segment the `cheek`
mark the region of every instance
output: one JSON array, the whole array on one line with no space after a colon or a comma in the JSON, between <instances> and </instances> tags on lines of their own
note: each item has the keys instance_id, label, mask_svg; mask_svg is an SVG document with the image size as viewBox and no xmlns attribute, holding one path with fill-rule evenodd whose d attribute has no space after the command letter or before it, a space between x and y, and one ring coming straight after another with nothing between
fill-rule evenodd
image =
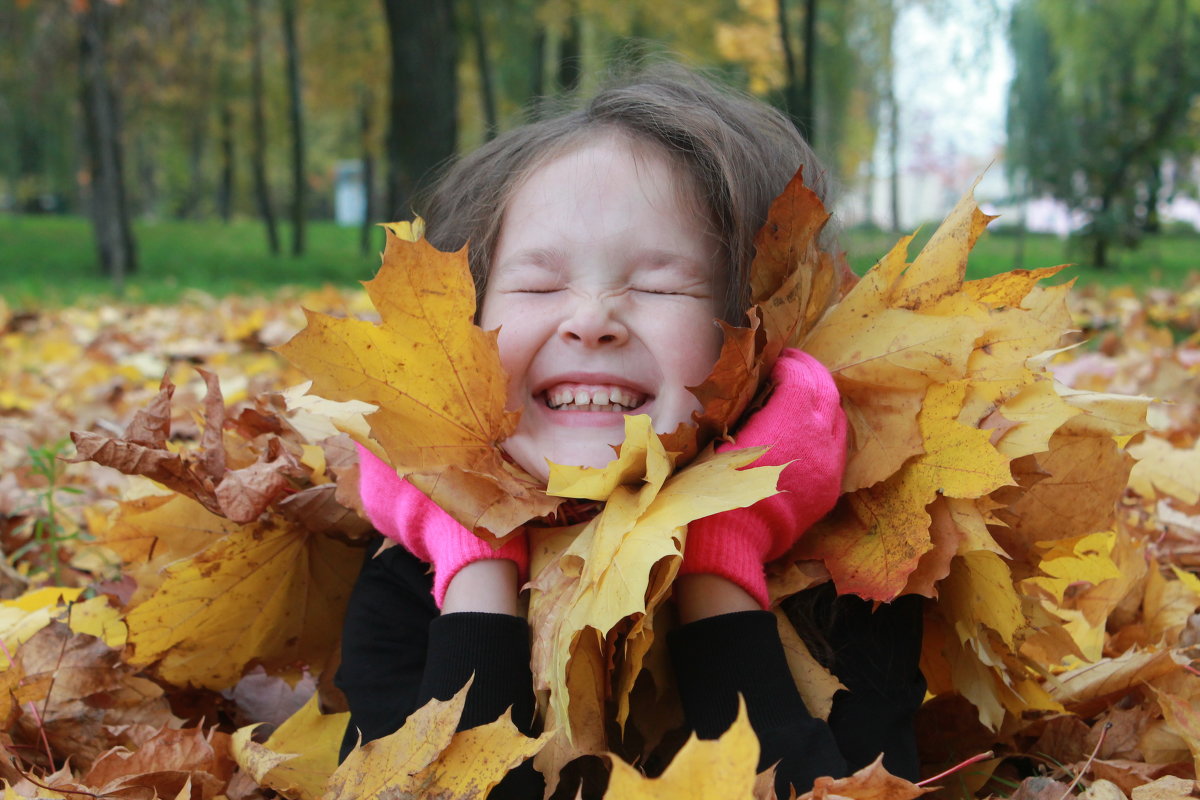
<instances>
[{"instance_id":1,"label":"cheek","mask_svg":"<svg viewBox=\"0 0 1200 800\"><path fill-rule=\"evenodd\" d=\"M685 384L691 386L699 384L709 375L719 356L723 340L722 332L711 316L703 316L691 320L673 331L671 360L675 374L681 376Z\"/></svg>"}]
</instances>

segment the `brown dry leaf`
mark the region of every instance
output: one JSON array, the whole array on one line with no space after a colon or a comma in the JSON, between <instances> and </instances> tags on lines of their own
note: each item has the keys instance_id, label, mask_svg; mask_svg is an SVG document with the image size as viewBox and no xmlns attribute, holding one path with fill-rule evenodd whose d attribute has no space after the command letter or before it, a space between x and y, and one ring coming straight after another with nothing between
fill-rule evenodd
<instances>
[{"instance_id":1,"label":"brown dry leaf","mask_svg":"<svg viewBox=\"0 0 1200 800\"><path fill-rule=\"evenodd\" d=\"M64 623L52 622L25 642L15 653L16 665L22 678L13 695L19 713L13 733L32 746L46 736L53 751L72 754L75 768L86 770L100 754L116 746L129 744L130 725L176 726L179 722L171 713L162 689L152 682L135 674L135 669L121 662L120 654L93 636L73 633Z\"/></svg>"},{"instance_id":2,"label":"brown dry leaf","mask_svg":"<svg viewBox=\"0 0 1200 800\"><path fill-rule=\"evenodd\" d=\"M166 438L170 431L170 405L175 386L165 376L161 391L148 410L138 413L121 439L88 432L71 432L77 449L76 461L92 461L130 475L144 476L201 503L209 510L237 522L251 522L291 488L290 478L305 477L292 456L273 437L258 463L231 470L227 468L226 444L224 440L225 407L217 375L199 369L207 388L204 404L206 421L196 454L179 453L167 448Z\"/></svg>"},{"instance_id":3,"label":"brown dry leaf","mask_svg":"<svg viewBox=\"0 0 1200 800\"><path fill-rule=\"evenodd\" d=\"M240 729L233 737L232 753L239 765L252 774L259 784L279 792L282 796L299 800L320 800L329 779L338 766L338 753L349 718L349 713L321 715L318 694L314 693L303 707L277 728L263 745L249 739L255 725Z\"/></svg>"},{"instance_id":4,"label":"brown dry leaf","mask_svg":"<svg viewBox=\"0 0 1200 800\"><path fill-rule=\"evenodd\" d=\"M507 464L498 444L515 430L516 414L505 410L507 378L499 362L495 331L485 332L474 325L476 301L465 252L441 253L423 240L405 242L389 229L383 264L376 277L364 285L382 320L380 324L307 312L308 326L278 351L312 378L312 392L332 400L370 402L380 409L367 417L373 435L394 467L467 527L503 537L531 518L545 515L557 504L534 486L532 479Z\"/></svg>"},{"instance_id":5,"label":"brown dry leaf","mask_svg":"<svg viewBox=\"0 0 1200 800\"><path fill-rule=\"evenodd\" d=\"M455 731L470 686L470 682L448 701L433 700L412 714L398 732L355 749L331 777L324 795L327 800L400 800L441 797L484 797L508 772L538 751L548 737L528 738L518 731L507 714L494 722L459 733Z\"/></svg>"},{"instance_id":6,"label":"brown dry leaf","mask_svg":"<svg viewBox=\"0 0 1200 800\"><path fill-rule=\"evenodd\" d=\"M1060 431L1051 438L1049 451L1032 457L1042 477L1030 487L1010 492L1013 499L994 513L1009 527L996 535L1007 552L1018 560L1028 560L1031 546L1040 541L1078 537L1111 528L1114 514L1114 501L1124 488L1132 461L1111 438L1076 434ZM1009 497L1004 491L995 496L1003 501ZM1065 428L1069 428L1077 418L1066 422Z\"/></svg>"},{"instance_id":7,"label":"brown dry leaf","mask_svg":"<svg viewBox=\"0 0 1200 800\"><path fill-rule=\"evenodd\" d=\"M361 565L361 552L330 536L301 532L273 516L251 525L239 526L196 555L167 565L161 585L127 612L132 652L130 663L145 665L157 662L156 672L174 685L219 689L234 685L250 663L261 663L270 670L293 667L296 663L321 664L338 639L345 603Z\"/></svg>"},{"instance_id":8,"label":"brown dry leaf","mask_svg":"<svg viewBox=\"0 0 1200 800\"><path fill-rule=\"evenodd\" d=\"M1184 698L1160 690L1156 695L1165 720L1172 730L1184 740L1191 753L1196 774L1200 774L1200 709L1195 701L1191 702Z\"/></svg>"},{"instance_id":9,"label":"brown dry leaf","mask_svg":"<svg viewBox=\"0 0 1200 800\"><path fill-rule=\"evenodd\" d=\"M756 784L755 766L759 757L759 744L749 722L744 703L739 701L739 714L731 727L716 740L700 740L692 735L658 778L648 778L618 757L610 756L611 774L604 798L610 800L754 800Z\"/></svg>"},{"instance_id":10,"label":"brown dry leaf","mask_svg":"<svg viewBox=\"0 0 1200 800\"><path fill-rule=\"evenodd\" d=\"M1050 691L1053 698L1074 711L1085 704L1100 703L1114 695L1125 693L1135 686L1178 670L1187 663L1187 658L1178 652L1170 650L1150 650L1140 651L1132 649L1117 657L1078 667L1059 676L1057 683Z\"/></svg>"},{"instance_id":11,"label":"brown dry leaf","mask_svg":"<svg viewBox=\"0 0 1200 800\"><path fill-rule=\"evenodd\" d=\"M182 796L189 799L207 800L216 796L232 776L235 765L229 755L228 735L214 730L206 734L199 727L181 730L162 729L133 750L123 747L113 748L99 757L81 780L82 784L93 787L101 796L115 794L125 797L130 789L152 789L160 797Z\"/></svg>"},{"instance_id":12,"label":"brown dry leaf","mask_svg":"<svg viewBox=\"0 0 1200 800\"><path fill-rule=\"evenodd\" d=\"M909 800L936 790L934 787L920 787L906 780L890 774L882 765L882 755L871 764L859 770L850 776L838 779L823 777L817 779L812 790L801 795L797 800L835 800L839 798L849 798L855 800Z\"/></svg>"}]
</instances>

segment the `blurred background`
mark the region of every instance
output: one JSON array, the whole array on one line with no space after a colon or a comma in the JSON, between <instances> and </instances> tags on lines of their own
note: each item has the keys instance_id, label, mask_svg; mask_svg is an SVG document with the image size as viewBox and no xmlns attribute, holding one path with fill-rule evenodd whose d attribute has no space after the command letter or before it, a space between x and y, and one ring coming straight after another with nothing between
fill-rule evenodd
<instances>
[{"instance_id":1,"label":"blurred background","mask_svg":"<svg viewBox=\"0 0 1200 800\"><path fill-rule=\"evenodd\" d=\"M900 233L928 232L981 174L976 194L986 210L1001 214L973 256L973 274L1075 261L1078 275L1101 283L1184 286L1197 260L1200 162L1200 0L397 0L0 0L0 291L9 304L76 302L92 295L170 301L190 287L223 294L294 283L347 285L374 273L383 236L375 223L409 216L410 197L431 168L501 132L538 117L559 101L591 93L612 65L665 54L707 70L787 110L836 177L843 247L859 273L881 256Z\"/></svg>"}]
</instances>

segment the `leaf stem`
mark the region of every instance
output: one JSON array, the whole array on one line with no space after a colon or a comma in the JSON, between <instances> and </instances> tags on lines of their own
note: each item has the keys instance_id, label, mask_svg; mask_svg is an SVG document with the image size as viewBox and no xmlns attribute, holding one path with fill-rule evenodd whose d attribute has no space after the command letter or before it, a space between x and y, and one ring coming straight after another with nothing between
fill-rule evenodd
<instances>
[{"instance_id":1,"label":"leaf stem","mask_svg":"<svg viewBox=\"0 0 1200 800\"><path fill-rule=\"evenodd\" d=\"M994 753L990 750L985 752L977 754L938 774L922 780L916 783L916 786L923 787L952 774L970 765L984 760L993 757Z\"/></svg>"}]
</instances>

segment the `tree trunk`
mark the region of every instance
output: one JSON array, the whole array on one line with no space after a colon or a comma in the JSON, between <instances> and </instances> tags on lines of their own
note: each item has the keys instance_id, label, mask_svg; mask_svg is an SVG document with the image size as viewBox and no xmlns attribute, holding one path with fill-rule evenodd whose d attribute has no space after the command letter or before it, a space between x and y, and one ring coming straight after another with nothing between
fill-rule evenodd
<instances>
[{"instance_id":1,"label":"tree trunk","mask_svg":"<svg viewBox=\"0 0 1200 800\"><path fill-rule=\"evenodd\" d=\"M218 83L219 100L218 119L219 130L218 141L220 165L216 201L217 211L223 222L230 222L233 211L236 173L234 119L230 98L233 94L232 63L231 53L237 45L234 41L234 11L227 7L224 16L224 38L220 51L220 69Z\"/></svg>"},{"instance_id":2,"label":"tree trunk","mask_svg":"<svg viewBox=\"0 0 1200 800\"><path fill-rule=\"evenodd\" d=\"M494 82L492 66L487 51L483 14L480 0L471 0L470 5L474 30L473 35L475 53L479 74L481 101L484 119L484 140L491 140L498 133L498 121L493 86Z\"/></svg>"},{"instance_id":3,"label":"tree trunk","mask_svg":"<svg viewBox=\"0 0 1200 800\"><path fill-rule=\"evenodd\" d=\"M560 40L558 53L557 74L556 78L559 90L565 93L573 92L579 86L582 76L582 35L579 14L573 13L570 18L566 34Z\"/></svg>"},{"instance_id":4,"label":"tree trunk","mask_svg":"<svg viewBox=\"0 0 1200 800\"><path fill-rule=\"evenodd\" d=\"M206 121L202 119L193 119L189 130L188 153L189 177L188 186L176 208L176 217L184 220L193 218L202 199L202 185L204 181L203 158L206 142Z\"/></svg>"},{"instance_id":5,"label":"tree trunk","mask_svg":"<svg viewBox=\"0 0 1200 800\"><path fill-rule=\"evenodd\" d=\"M119 111L114 91L107 74L105 46L107 18L114 11L106 2L91 3L79 16L81 25L80 52L81 101L87 150L90 162L91 178L91 213L101 269L112 280L117 293L122 291L126 277L136 271L136 249L131 227L123 177Z\"/></svg>"},{"instance_id":6,"label":"tree trunk","mask_svg":"<svg viewBox=\"0 0 1200 800\"><path fill-rule=\"evenodd\" d=\"M366 256L371 250L371 234L375 227L374 221L376 215L374 193L374 159L372 146L373 130L373 120L371 114L373 99L370 89L364 88L360 96L360 112L359 119L362 156L362 178L365 201L364 215L360 233L360 250Z\"/></svg>"},{"instance_id":7,"label":"tree trunk","mask_svg":"<svg viewBox=\"0 0 1200 800\"><path fill-rule=\"evenodd\" d=\"M266 132L264 102L262 54L261 0L250 0L249 4L252 54L251 75L252 125L252 171L257 204L265 225L270 253L277 255L280 251L279 238L268 185L266 167Z\"/></svg>"},{"instance_id":8,"label":"tree trunk","mask_svg":"<svg viewBox=\"0 0 1200 800\"><path fill-rule=\"evenodd\" d=\"M891 76L889 76L889 83L887 103L888 109L888 152L889 174L889 199L891 230L895 232L901 231L900 200L899 132L899 112Z\"/></svg>"},{"instance_id":9,"label":"tree trunk","mask_svg":"<svg viewBox=\"0 0 1200 800\"><path fill-rule=\"evenodd\" d=\"M542 118L545 106L546 84L546 67L545 63L548 37L545 26L537 23L533 39L531 51L530 101L527 107L527 121L536 121Z\"/></svg>"},{"instance_id":10,"label":"tree trunk","mask_svg":"<svg viewBox=\"0 0 1200 800\"><path fill-rule=\"evenodd\" d=\"M901 231L899 145L900 129L898 104L895 89L895 65L894 56L895 28L898 20L893 8L892 17L884 28L886 37L883 47L884 57L883 93L887 116L890 224L892 232Z\"/></svg>"},{"instance_id":11,"label":"tree trunk","mask_svg":"<svg viewBox=\"0 0 1200 800\"><path fill-rule=\"evenodd\" d=\"M777 0L776 8L781 47L783 52L786 81L784 91L784 101L789 116L797 129L811 145L815 143L815 60L817 36L816 27L817 0L805 0L803 75L799 73L789 18L787 0Z\"/></svg>"},{"instance_id":12,"label":"tree trunk","mask_svg":"<svg viewBox=\"0 0 1200 800\"><path fill-rule=\"evenodd\" d=\"M806 0L804 24L804 66L803 81L801 85L800 102L797 112L801 127L811 147L816 145L816 56L818 48L817 25L818 0Z\"/></svg>"},{"instance_id":13,"label":"tree trunk","mask_svg":"<svg viewBox=\"0 0 1200 800\"><path fill-rule=\"evenodd\" d=\"M217 208L222 221L227 223L231 220L235 185L235 148L233 128L233 114L228 100L223 100L219 111L221 164L217 200Z\"/></svg>"},{"instance_id":14,"label":"tree trunk","mask_svg":"<svg viewBox=\"0 0 1200 800\"><path fill-rule=\"evenodd\" d=\"M382 0L388 24L391 55L390 99L387 142L388 164L386 213L394 218L409 216L413 196L421 181L430 170L454 155L457 141L457 38L451 0Z\"/></svg>"},{"instance_id":15,"label":"tree trunk","mask_svg":"<svg viewBox=\"0 0 1200 800\"><path fill-rule=\"evenodd\" d=\"M305 172L305 139L300 74L300 56L297 36L295 0L281 0L282 19L286 58L290 124L292 135L291 164L293 191L292 214L292 254L297 256L303 254L305 249L305 230L307 203L307 182Z\"/></svg>"}]
</instances>

